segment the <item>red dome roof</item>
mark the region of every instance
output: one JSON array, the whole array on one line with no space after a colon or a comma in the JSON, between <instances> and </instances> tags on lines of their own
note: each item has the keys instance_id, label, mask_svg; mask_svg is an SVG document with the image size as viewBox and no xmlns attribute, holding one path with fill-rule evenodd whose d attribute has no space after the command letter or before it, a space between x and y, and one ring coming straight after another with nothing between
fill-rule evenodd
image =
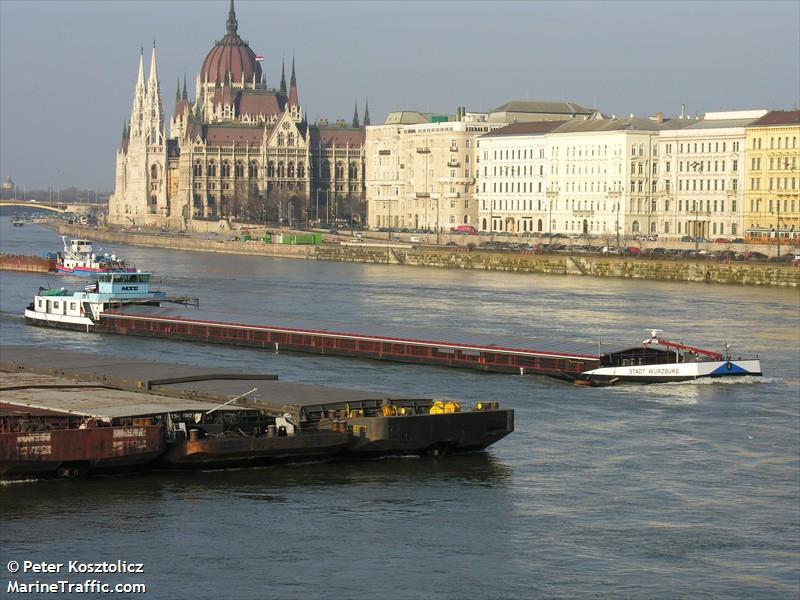
<instances>
[{"instance_id":1,"label":"red dome roof","mask_svg":"<svg viewBox=\"0 0 800 600\"><path fill-rule=\"evenodd\" d=\"M256 81L260 83L262 71L255 54L246 42L240 38L237 32L238 27L232 1L227 22L227 31L225 36L215 44L204 60L200 73L201 81L207 81L212 83L218 80L223 83L227 80L229 75L232 82L241 82L243 74L245 82L252 83L255 74Z\"/></svg>"}]
</instances>

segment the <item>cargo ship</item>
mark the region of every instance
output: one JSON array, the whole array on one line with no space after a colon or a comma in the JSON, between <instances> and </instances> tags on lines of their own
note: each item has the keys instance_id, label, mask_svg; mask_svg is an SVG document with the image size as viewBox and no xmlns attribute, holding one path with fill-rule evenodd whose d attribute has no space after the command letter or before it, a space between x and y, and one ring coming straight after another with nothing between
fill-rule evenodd
<instances>
[{"instance_id":1,"label":"cargo ship","mask_svg":"<svg viewBox=\"0 0 800 600\"><path fill-rule=\"evenodd\" d=\"M159 470L236 468L310 461L372 458L379 456L439 456L483 450L514 431L514 410L500 408L497 402L479 402L469 408L454 400L372 397L372 393L281 382L273 375L200 371L194 366L155 363L76 352L70 352L69 371L56 365L64 354L62 349L12 348L0 365L0 480L33 477L73 477L99 473ZM143 380L138 377L162 374L170 377ZM261 397L250 396L260 389Z\"/></svg>"},{"instance_id":2,"label":"cargo ship","mask_svg":"<svg viewBox=\"0 0 800 600\"><path fill-rule=\"evenodd\" d=\"M703 377L761 376L760 359L731 358L728 348L725 354L671 342L660 337L658 329L640 346L604 351L600 344L578 344L565 341L538 341L536 347L526 339L492 340L464 335L458 340L438 341L417 337L414 332L402 336L402 331L357 333L333 330L319 324L300 323L280 326L262 322L238 323L223 314L200 312L198 299L168 299L162 292L149 292L150 273L105 273L98 277L98 291L51 296L49 291L40 291L25 311L25 318L30 324L130 335L253 347L275 351L300 352L472 369L490 372L520 374L539 374L593 386L621 383L650 383L691 380ZM186 312L190 304L198 312Z\"/></svg>"},{"instance_id":3,"label":"cargo ship","mask_svg":"<svg viewBox=\"0 0 800 600\"><path fill-rule=\"evenodd\" d=\"M63 252L58 254L56 269L60 273L85 276L92 276L99 273L116 272L136 272L135 268L126 265L124 261L112 254L98 256L94 251L92 241L84 239L74 239L68 242L66 236L62 236Z\"/></svg>"}]
</instances>

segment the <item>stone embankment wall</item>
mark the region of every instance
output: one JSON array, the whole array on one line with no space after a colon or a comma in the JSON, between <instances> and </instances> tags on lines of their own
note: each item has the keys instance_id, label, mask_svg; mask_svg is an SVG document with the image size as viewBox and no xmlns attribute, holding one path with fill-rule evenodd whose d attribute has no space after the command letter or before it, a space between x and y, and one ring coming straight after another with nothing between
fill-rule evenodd
<instances>
[{"instance_id":1,"label":"stone embankment wall","mask_svg":"<svg viewBox=\"0 0 800 600\"><path fill-rule=\"evenodd\" d=\"M399 245L383 246L356 243L344 245L328 244L320 246L289 246L265 244L258 242L215 241L177 235L105 230L87 230L83 228L61 225L58 230L65 235L85 237L114 243L196 251L262 255L276 257L461 269L624 278L667 281L683 281L741 285L800 287L800 267L757 262L732 262L642 259L626 257L579 256L468 251L464 248L406 247Z\"/></svg>"}]
</instances>

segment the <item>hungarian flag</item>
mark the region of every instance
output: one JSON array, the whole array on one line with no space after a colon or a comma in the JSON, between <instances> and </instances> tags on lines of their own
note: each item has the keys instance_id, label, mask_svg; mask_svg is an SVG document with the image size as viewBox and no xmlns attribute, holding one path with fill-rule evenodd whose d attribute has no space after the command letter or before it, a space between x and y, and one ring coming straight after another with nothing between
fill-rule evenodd
<instances>
[{"instance_id":1,"label":"hungarian flag","mask_svg":"<svg viewBox=\"0 0 800 600\"><path fill-rule=\"evenodd\" d=\"M260 61L259 62L264 60L264 57L259 55L256 55L255 58L256 61Z\"/></svg>"}]
</instances>

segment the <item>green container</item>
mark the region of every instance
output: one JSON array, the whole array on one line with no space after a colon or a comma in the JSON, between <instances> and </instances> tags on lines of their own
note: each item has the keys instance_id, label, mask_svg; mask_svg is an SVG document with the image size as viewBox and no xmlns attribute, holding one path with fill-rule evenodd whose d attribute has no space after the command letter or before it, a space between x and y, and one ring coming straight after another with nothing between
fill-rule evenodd
<instances>
[{"instance_id":1,"label":"green container","mask_svg":"<svg viewBox=\"0 0 800 600\"><path fill-rule=\"evenodd\" d=\"M262 239L263 242L267 244L271 244L272 242L272 235L270 234L265 234Z\"/></svg>"},{"instance_id":2,"label":"green container","mask_svg":"<svg viewBox=\"0 0 800 600\"><path fill-rule=\"evenodd\" d=\"M244 234L243 238L243 241L247 242L252 240L250 234Z\"/></svg>"}]
</instances>

